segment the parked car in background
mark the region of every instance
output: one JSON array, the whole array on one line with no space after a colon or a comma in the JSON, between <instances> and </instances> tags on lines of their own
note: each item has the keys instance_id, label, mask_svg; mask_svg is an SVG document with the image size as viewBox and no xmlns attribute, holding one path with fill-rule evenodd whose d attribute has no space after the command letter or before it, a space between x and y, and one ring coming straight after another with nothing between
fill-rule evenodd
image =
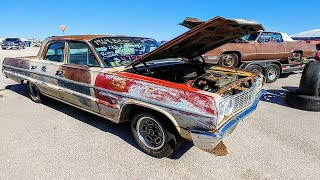
<instances>
[{"instance_id":1,"label":"parked car in background","mask_svg":"<svg viewBox=\"0 0 320 180\"><path fill-rule=\"evenodd\" d=\"M25 49L25 43L19 38L6 38L3 42L1 46L2 49Z\"/></svg>"},{"instance_id":2,"label":"parked car in background","mask_svg":"<svg viewBox=\"0 0 320 180\"><path fill-rule=\"evenodd\" d=\"M227 67L237 67L241 65L241 62L250 61L256 61L277 59L285 63L293 63L294 60L298 60L304 57L314 57L316 52L316 48L314 44L312 44L300 41L296 41L291 38L285 33L265 31L259 31L246 36L219 47L213 50L208 52L204 55L206 62L211 63L219 63L219 65Z\"/></svg>"},{"instance_id":3,"label":"parked car in background","mask_svg":"<svg viewBox=\"0 0 320 180\"><path fill-rule=\"evenodd\" d=\"M293 72L302 70L306 61L306 57L314 58L316 54L316 48L314 44L307 43L305 42L295 41L286 34L284 33L261 31L257 31L240 38L232 40L228 43L221 44L221 46L204 54L205 62L211 64L218 64L225 67L238 67L242 69L253 71L258 71L264 74L268 83L272 83L276 81L281 74ZM196 28L206 21L195 18L187 18L180 24L188 28Z\"/></svg>"},{"instance_id":4,"label":"parked car in background","mask_svg":"<svg viewBox=\"0 0 320 180\"><path fill-rule=\"evenodd\" d=\"M47 96L87 111L117 123L131 121L131 130L137 143L145 153L158 158L170 156L181 144L183 139L193 141L194 145L203 149L212 149L226 136L232 132L240 121L255 110L260 98L266 92L262 88L265 82L263 75L258 72L250 72L238 69L215 66L207 69L202 56L205 52L219 46L243 35L263 29L258 22L217 17L193 29L192 29L159 47L154 39L139 37L96 35L50 37L44 41L37 57L5 58L3 62L3 71L5 76L18 82L26 81L30 97L34 102L41 102Z\"/></svg>"}]
</instances>

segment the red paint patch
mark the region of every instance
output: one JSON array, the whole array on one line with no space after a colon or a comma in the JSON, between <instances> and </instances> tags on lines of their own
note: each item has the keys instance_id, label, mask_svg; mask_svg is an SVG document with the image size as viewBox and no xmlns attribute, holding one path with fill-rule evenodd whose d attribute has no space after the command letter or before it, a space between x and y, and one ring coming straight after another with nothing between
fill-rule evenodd
<instances>
[{"instance_id":1,"label":"red paint patch","mask_svg":"<svg viewBox=\"0 0 320 180\"><path fill-rule=\"evenodd\" d=\"M195 111L196 110L211 114L215 114L215 110L216 104L213 97L201 93L201 91L184 84L178 84L148 77L129 73L120 73L119 76L114 75L110 74L102 74L98 75L96 79L95 86L108 90L118 92L122 92L124 97L128 95L152 102L152 101L170 105L173 106L183 106L179 108L181 108ZM103 99L97 91L96 93L96 97L110 103L109 100Z\"/></svg>"}]
</instances>

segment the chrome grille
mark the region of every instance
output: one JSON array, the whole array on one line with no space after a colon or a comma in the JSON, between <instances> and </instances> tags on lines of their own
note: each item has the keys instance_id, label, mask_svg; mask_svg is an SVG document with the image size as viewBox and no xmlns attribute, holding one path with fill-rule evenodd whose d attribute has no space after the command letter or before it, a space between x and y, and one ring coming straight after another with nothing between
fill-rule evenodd
<instances>
[{"instance_id":1,"label":"chrome grille","mask_svg":"<svg viewBox=\"0 0 320 180\"><path fill-rule=\"evenodd\" d=\"M4 41L4 45L7 46L13 46L14 44L14 42L9 42L11 41L7 42L9 41Z\"/></svg>"},{"instance_id":2,"label":"chrome grille","mask_svg":"<svg viewBox=\"0 0 320 180\"><path fill-rule=\"evenodd\" d=\"M248 90L237 94L233 96L234 101L235 105L234 106L234 111L232 112L236 113L243 108L251 104L254 99L254 97L253 97L255 94L252 88Z\"/></svg>"}]
</instances>

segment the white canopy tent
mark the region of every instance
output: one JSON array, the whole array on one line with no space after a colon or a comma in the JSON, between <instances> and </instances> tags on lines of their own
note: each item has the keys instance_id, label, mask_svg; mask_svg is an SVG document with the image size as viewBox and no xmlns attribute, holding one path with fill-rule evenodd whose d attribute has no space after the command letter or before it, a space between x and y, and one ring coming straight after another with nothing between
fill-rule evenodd
<instances>
[{"instance_id":1,"label":"white canopy tent","mask_svg":"<svg viewBox=\"0 0 320 180\"><path fill-rule=\"evenodd\" d=\"M295 34L294 34L290 36L294 39L319 39L320 41L320 29L313 29L315 30L311 30L303 32L302 32Z\"/></svg>"}]
</instances>

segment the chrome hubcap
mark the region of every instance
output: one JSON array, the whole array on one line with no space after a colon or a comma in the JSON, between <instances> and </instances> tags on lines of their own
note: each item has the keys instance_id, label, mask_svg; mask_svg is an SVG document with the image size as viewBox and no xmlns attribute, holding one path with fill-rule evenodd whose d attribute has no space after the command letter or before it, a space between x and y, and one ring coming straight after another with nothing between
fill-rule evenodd
<instances>
[{"instance_id":1,"label":"chrome hubcap","mask_svg":"<svg viewBox=\"0 0 320 180\"><path fill-rule=\"evenodd\" d=\"M300 54L298 53L292 53L292 58L295 59L299 59L300 58Z\"/></svg>"},{"instance_id":2,"label":"chrome hubcap","mask_svg":"<svg viewBox=\"0 0 320 180\"><path fill-rule=\"evenodd\" d=\"M224 61L224 65L230 67L234 65L235 61L235 57L233 55L229 54L227 55L225 55L223 61Z\"/></svg>"},{"instance_id":3,"label":"chrome hubcap","mask_svg":"<svg viewBox=\"0 0 320 180\"><path fill-rule=\"evenodd\" d=\"M270 80L272 80L276 78L277 76L277 71L275 69L271 69L270 71L269 69L268 76Z\"/></svg>"},{"instance_id":4,"label":"chrome hubcap","mask_svg":"<svg viewBox=\"0 0 320 180\"><path fill-rule=\"evenodd\" d=\"M160 125L154 119L147 117L141 117L137 122L136 127L138 134L139 139L145 144L148 148L156 150L161 148L164 145L165 137L163 130Z\"/></svg>"}]
</instances>

